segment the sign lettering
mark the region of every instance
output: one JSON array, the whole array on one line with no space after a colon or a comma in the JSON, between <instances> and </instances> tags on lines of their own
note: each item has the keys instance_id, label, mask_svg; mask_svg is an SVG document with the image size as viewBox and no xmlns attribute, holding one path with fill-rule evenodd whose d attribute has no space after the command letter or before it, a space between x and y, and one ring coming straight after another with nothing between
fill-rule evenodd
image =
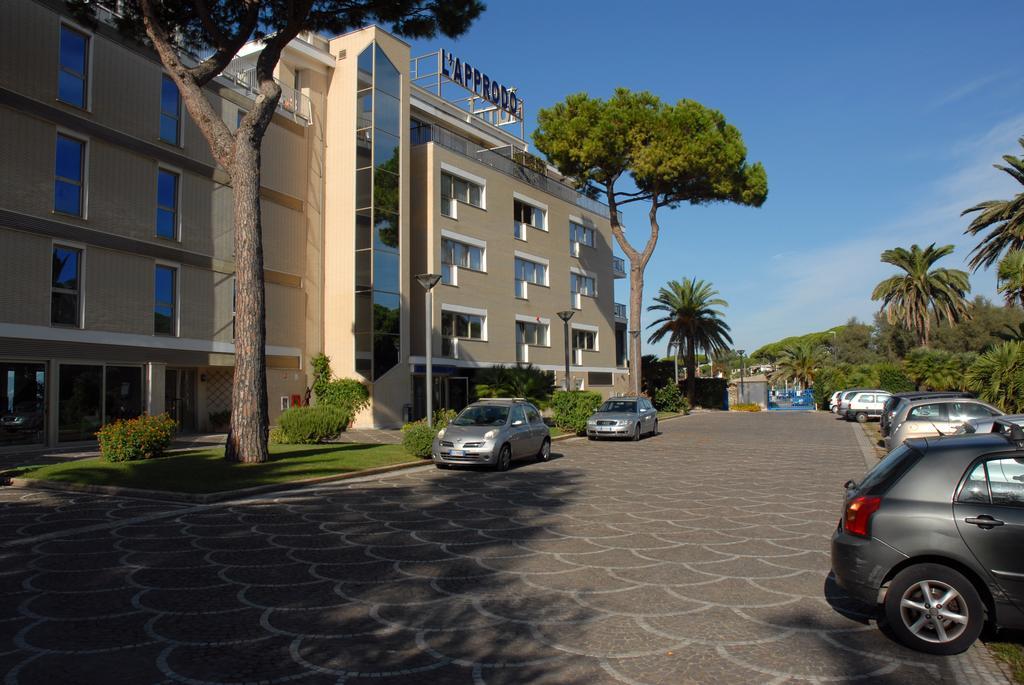
<instances>
[{"instance_id":1,"label":"sign lettering","mask_svg":"<svg viewBox=\"0 0 1024 685\"><path fill-rule=\"evenodd\" d=\"M440 53L441 73L450 80L479 96L512 115L519 117L519 100L514 87L509 87L495 80L491 79L489 75L480 71L468 62L463 61L442 48Z\"/></svg>"}]
</instances>

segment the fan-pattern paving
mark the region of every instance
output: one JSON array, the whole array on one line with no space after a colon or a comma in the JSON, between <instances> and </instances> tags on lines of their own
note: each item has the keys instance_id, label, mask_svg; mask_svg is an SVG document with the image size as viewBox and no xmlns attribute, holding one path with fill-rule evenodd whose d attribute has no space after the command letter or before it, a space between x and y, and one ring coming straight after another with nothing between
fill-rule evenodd
<instances>
[{"instance_id":1,"label":"fan-pattern paving","mask_svg":"<svg viewBox=\"0 0 1024 685\"><path fill-rule=\"evenodd\" d=\"M877 630L865 607L852 603L828 579L828 540L839 515L841 483L862 473L863 461L849 427L820 415L698 415L662 424L663 435L640 442L561 442L561 457L501 473L421 469L367 482L322 486L269 498L200 507L179 507L126 499L61 495L10 489L0 491L0 534L9 544L0 550L0 670L5 684L28 683L646 683L921 682L952 681L951 661L905 651Z\"/></svg>"}]
</instances>

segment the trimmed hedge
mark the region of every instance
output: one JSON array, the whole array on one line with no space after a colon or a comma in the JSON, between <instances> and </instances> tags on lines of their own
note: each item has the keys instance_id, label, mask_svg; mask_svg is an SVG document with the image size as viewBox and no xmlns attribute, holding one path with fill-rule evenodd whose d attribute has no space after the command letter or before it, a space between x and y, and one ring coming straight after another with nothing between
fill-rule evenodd
<instances>
[{"instance_id":1,"label":"trimmed hedge","mask_svg":"<svg viewBox=\"0 0 1024 685\"><path fill-rule=\"evenodd\" d=\"M725 402L725 398L728 386L728 380L723 378L705 378L699 377L694 379L695 383L695 391L694 404L697 406L712 409L722 409ZM685 388L686 381L681 381L682 388Z\"/></svg>"},{"instance_id":2,"label":"trimmed hedge","mask_svg":"<svg viewBox=\"0 0 1024 685\"><path fill-rule=\"evenodd\" d=\"M430 458L432 453L432 442L438 431L447 426L458 414L453 410L440 410L434 413L434 427L429 427L425 419L405 424L402 429L402 444L408 454L421 458Z\"/></svg>"},{"instance_id":3,"label":"trimmed hedge","mask_svg":"<svg viewBox=\"0 0 1024 685\"><path fill-rule=\"evenodd\" d=\"M281 414L279 420L279 432L275 436L275 442L286 444L316 444L336 437L346 429L351 420L351 415L338 407L327 405L292 407Z\"/></svg>"},{"instance_id":4,"label":"trimmed hedge","mask_svg":"<svg viewBox=\"0 0 1024 685\"><path fill-rule=\"evenodd\" d=\"M656 409L660 411L671 412L678 412L687 410L683 405L688 403L678 385L674 383L670 383L654 391L653 402Z\"/></svg>"},{"instance_id":5,"label":"trimmed hedge","mask_svg":"<svg viewBox=\"0 0 1024 685\"><path fill-rule=\"evenodd\" d=\"M157 458L163 456L177 429L177 423L165 413L156 416L142 415L136 418L116 421L102 427L96 434L102 457L109 462L118 462Z\"/></svg>"},{"instance_id":6,"label":"trimmed hedge","mask_svg":"<svg viewBox=\"0 0 1024 685\"><path fill-rule=\"evenodd\" d=\"M559 428L568 432L579 434L585 431L588 417L596 411L603 401L600 393L589 391L558 391L553 394L551 402L553 423Z\"/></svg>"}]
</instances>

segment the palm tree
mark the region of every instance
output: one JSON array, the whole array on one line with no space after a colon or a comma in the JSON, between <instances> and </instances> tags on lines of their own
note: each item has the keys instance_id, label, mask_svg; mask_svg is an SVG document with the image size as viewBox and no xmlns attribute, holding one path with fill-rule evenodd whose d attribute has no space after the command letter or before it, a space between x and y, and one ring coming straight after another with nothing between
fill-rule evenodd
<instances>
[{"instance_id":1,"label":"palm tree","mask_svg":"<svg viewBox=\"0 0 1024 685\"><path fill-rule=\"evenodd\" d=\"M963 211L962 216L975 212L980 212L964 232L973 235L977 235L987 229L991 229L972 251L973 256L969 263L972 270L976 271L983 266L987 268L998 261L1004 251L1024 249L1024 191L1009 200L993 200L980 203ZM996 168L1008 174L1024 187L1024 158L1006 155L1002 157L1008 166L996 164ZM1024 136L1017 141L1024 149Z\"/></svg>"},{"instance_id":2,"label":"palm tree","mask_svg":"<svg viewBox=\"0 0 1024 685\"><path fill-rule=\"evenodd\" d=\"M924 249L914 243L909 251L904 248L895 248L882 252L880 260L902 269L905 273L893 276L879 283L872 292L872 300L882 300L882 308L890 323L900 323L914 333L919 346L928 347L933 317L937 320L945 319L952 324L969 317L966 295L971 291L968 274L963 270L940 268L932 268L934 263L953 252L955 246L949 245L936 248L934 242Z\"/></svg>"},{"instance_id":3,"label":"palm tree","mask_svg":"<svg viewBox=\"0 0 1024 685\"><path fill-rule=\"evenodd\" d=\"M715 307L727 307L728 303L719 297L719 293L710 283L700 280L686 278L681 282L673 280L660 289L648 311L659 312L663 315L651 323L647 329L655 329L647 341L652 344L659 342L668 336L669 342L684 350L688 399L693 405L696 393L696 354L699 349L712 356L727 350L732 343L729 326L723 321L724 313Z\"/></svg>"},{"instance_id":4,"label":"palm tree","mask_svg":"<svg viewBox=\"0 0 1024 685\"><path fill-rule=\"evenodd\" d=\"M804 388L812 386L815 378L825 358L825 351L823 347L808 340L799 340L782 348L775 364L775 370L771 376L772 381L791 381L799 384Z\"/></svg>"},{"instance_id":5,"label":"palm tree","mask_svg":"<svg viewBox=\"0 0 1024 685\"><path fill-rule=\"evenodd\" d=\"M1003 256L999 263L997 275L997 289L1004 297L1007 306L1011 307L1017 304L1024 306L1024 250L1012 249Z\"/></svg>"},{"instance_id":6,"label":"palm tree","mask_svg":"<svg viewBox=\"0 0 1024 685\"><path fill-rule=\"evenodd\" d=\"M551 397L555 387L554 373L540 369L532 365L519 363L514 366L499 365L479 370L475 377L475 392L479 398L500 397L522 397L542 407L546 406Z\"/></svg>"},{"instance_id":7,"label":"palm tree","mask_svg":"<svg viewBox=\"0 0 1024 685\"><path fill-rule=\"evenodd\" d=\"M979 398L992 404L1009 413L1021 413L1024 409L1024 343L1019 342L1006 342L992 348L979 356L967 372L965 380L968 387L978 393Z\"/></svg>"}]
</instances>

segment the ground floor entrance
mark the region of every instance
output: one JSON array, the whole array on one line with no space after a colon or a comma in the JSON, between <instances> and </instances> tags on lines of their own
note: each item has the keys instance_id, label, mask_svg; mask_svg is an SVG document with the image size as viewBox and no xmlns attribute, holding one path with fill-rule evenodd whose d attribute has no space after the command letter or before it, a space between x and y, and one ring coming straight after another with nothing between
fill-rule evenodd
<instances>
[{"instance_id":1,"label":"ground floor entrance","mask_svg":"<svg viewBox=\"0 0 1024 685\"><path fill-rule=\"evenodd\" d=\"M459 369L463 375L433 375L433 404L434 410L447 409L459 411L471 402L471 385L470 370ZM414 399L411 409L410 419L414 420L423 419L426 415L425 374L413 374L413 389Z\"/></svg>"}]
</instances>

